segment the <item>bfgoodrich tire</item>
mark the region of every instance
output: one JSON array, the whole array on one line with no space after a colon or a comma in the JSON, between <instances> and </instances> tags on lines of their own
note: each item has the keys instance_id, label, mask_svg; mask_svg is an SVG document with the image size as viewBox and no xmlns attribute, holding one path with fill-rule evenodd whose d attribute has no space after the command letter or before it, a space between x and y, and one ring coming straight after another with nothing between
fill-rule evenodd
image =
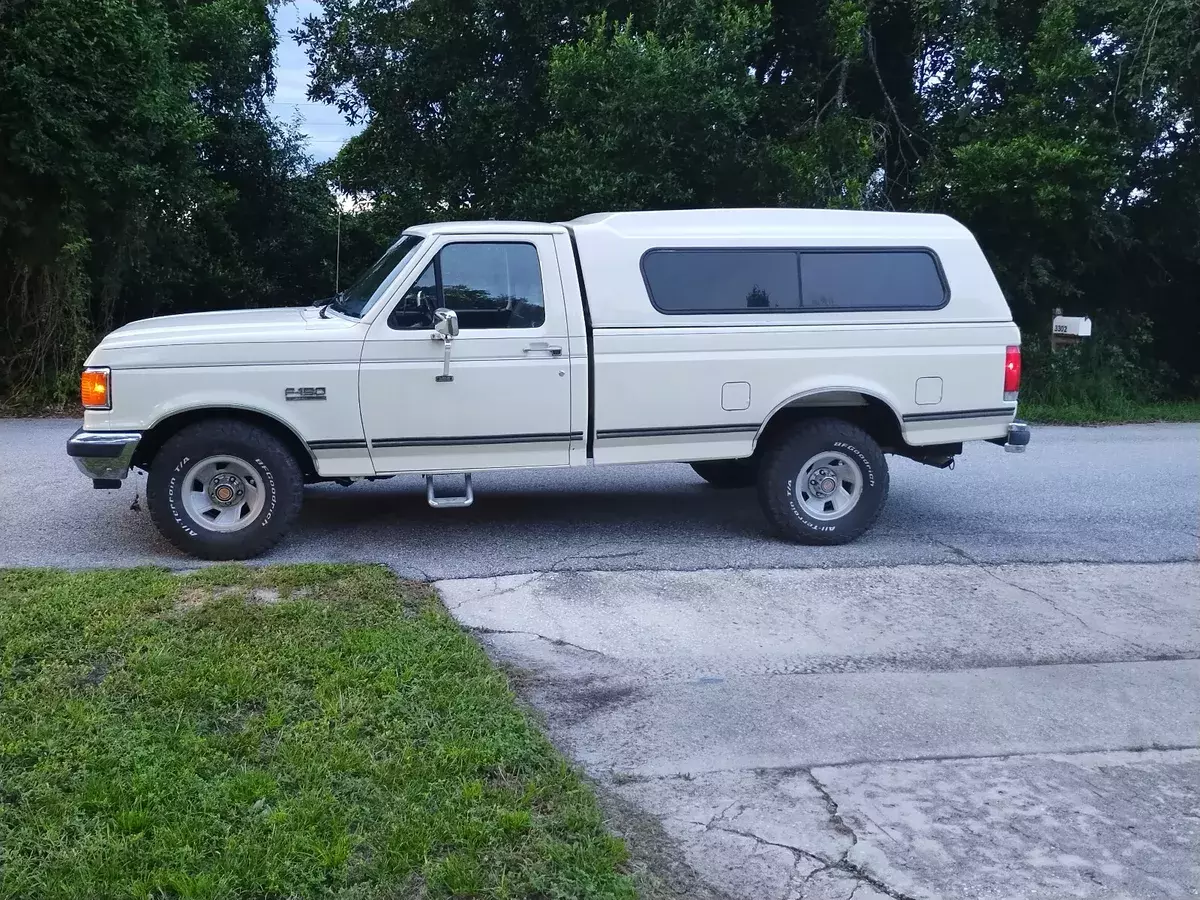
<instances>
[{"instance_id":1,"label":"bfgoodrich tire","mask_svg":"<svg viewBox=\"0 0 1200 900\"><path fill-rule=\"evenodd\" d=\"M713 487L721 489L736 489L753 487L757 483L758 473L758 460L752 457L744 459L703 461L691 463L691 469Z\"/></svg>"},{"instance_id":2,"label":"bfgoodrich tire","mask_svg":"<svg viewBox=\"0 0 1200 900\"><path fill-rule=\"evenodd\" d=\"M236 420L209 420L190 425L166 441L151 462L147 485L148 508L154 525L171 543L188 554L209 560L240 560L257 556L277 543L294 522L302 503L303 475L293 454L270 431Z\"/></svg>"},{"instance_id":3,"label":"bfgoodrich tire","mask_svg":"<svg viewBox=\"0 0 1200 900\"><path fill-rule=\"evenodd\" d=\"M758 480L759 499L765 515L782 536L795 542L823 545L844 544L857 538L872 526L884 507L889 487L889 473L884 455L876 442L862 429L840 419L816 419L799 424L780 436L765 453Z\"/></svg>"}]
</instances>

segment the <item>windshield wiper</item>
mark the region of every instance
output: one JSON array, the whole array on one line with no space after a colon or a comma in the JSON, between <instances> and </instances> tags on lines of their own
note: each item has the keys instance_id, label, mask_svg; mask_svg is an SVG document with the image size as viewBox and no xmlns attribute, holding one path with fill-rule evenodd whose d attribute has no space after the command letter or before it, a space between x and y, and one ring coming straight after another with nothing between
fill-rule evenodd
<instances>
[{"instance_id":1,"label":"windshield wiper","mask_svg":"<svg viewBox=\"0 0 1200 900\"><path fill-rule=\"evenodd\" d=\"M340 311L338 304L345 292L344 291L316 304L319 316L324 319L329 317L327 311L331 306Z\"/></svg>"}]
</instances>

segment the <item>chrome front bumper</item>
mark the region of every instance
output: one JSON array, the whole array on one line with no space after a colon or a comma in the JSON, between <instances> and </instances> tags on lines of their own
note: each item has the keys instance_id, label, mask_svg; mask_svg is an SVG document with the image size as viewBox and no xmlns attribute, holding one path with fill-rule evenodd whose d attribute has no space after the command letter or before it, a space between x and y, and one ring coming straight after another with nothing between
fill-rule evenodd
<instances>
[{"instance_id":1,"label":"chrome front bumper","mask_svg":"<svg viewBox=\"0 0 1200 900\"><path fill-rule=\"evenodd\" d=\"M127 477L135 450L142 436L141 432L90 432L80 428L67 441L67 453L75 462L80 471L97 482L119 482ZM96 484L97 488L115 486L108 484Z\"/></svg>"}]
</instances>

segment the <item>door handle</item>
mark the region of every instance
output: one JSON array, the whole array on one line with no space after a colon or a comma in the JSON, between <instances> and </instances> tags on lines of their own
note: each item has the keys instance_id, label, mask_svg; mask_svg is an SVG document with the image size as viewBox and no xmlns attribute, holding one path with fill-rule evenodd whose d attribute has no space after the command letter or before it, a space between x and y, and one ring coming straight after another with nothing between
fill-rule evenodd
<instances>
[{"instance_id":1,"label":"door handle","mask_svg":"<svg viewBox=\"0 0 1200 900\"><path fill-rule=\"evenodd\" d=\"M545 342L534 342L522 350L526 354L541 352L557 357L562 355L562 347L558 346L552 346Z\"/></svg>"}]
</instances>

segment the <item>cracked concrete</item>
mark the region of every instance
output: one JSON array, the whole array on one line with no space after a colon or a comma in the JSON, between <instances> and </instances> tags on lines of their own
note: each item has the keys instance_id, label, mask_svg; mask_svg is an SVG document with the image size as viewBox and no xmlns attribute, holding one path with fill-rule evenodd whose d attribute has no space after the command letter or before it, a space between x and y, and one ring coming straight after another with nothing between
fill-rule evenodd
<instances>
[{"instance_id":1,"label":"cracked concrete","mask_svg":"<svg viewBox=\"0 0 1200 900\"><path fill-rule=\"evenodd\" d=\"M980 900L1087 898L1151 900L1200 896L1200 626L1200 567L1197 563L989 565L958 554L962 564L861 569L615 573L574 572L442 582L438 585L455 616L479 635L495 658L521 668L521 693L543 713L554 740L595 779L603 794L656 818L682 867L699 879L676 896L726 896L751 900Z\"/></svg>"}]
</instances>

